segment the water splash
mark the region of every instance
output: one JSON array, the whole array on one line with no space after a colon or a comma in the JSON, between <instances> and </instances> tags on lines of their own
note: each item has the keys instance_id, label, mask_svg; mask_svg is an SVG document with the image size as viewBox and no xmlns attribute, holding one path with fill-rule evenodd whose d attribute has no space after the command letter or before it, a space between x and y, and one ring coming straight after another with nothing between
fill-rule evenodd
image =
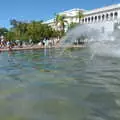
<instances>
[{"instance_id":1,"label":"water splash","mask_svg":"<svg viewBox=\"0 0 120 120\"><path fill-rule=\"evenodd\" d=\"M104 31L99 25L95 24L89 24L87 25L79 25L73 29L68 32L67 35L62 38L60 45L65 48L69 46L72 46L76 40L84 41L86 46L89 47L92 55L93 56L97 54L97 55L112 56L120 57L120 33L119 35L120 31L119 30L111 32L112 31Z\"/></svg>"}]
</instances>

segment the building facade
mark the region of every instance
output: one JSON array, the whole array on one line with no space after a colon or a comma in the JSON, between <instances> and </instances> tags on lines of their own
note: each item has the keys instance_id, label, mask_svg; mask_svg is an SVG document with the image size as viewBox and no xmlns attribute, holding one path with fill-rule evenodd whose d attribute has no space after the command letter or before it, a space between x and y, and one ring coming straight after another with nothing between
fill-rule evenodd
<instances>
[{"instance_id":1,"label":"building facade","mask_svg":"<svg viewBox=\"0 0 120 120\"><path fill-rule=\"evenodd\" d=\"M67 20L68 24L66 24L66 30L68 29L68 25L73 22L76 23L80 22L79 21L77 17L76 16L79 10L80 11L83 13L84 17L81 19L80 24L93 24L97 28L103 31L110 31L110 32L115 30L117 27L119 30L120 26L119 28L120 22L120 4L114 4L116 5L111 5L99 8L92 10L88 10L78 9L80 8L73 9L59 13L57 14L62 15L63 13L66 17L65 19ZM50 25L55 29L59 28L59 26L56 26L55 23L54 18L45 22L46 23Z\"/></svg>"},{"instance_id":2,"label":"building facade","mask_svg":"<svg viewBox=\"0 0 120 120\"><path fill-rule=\"evenodd\" d=\"M78 23L79 21L77 17L76 17L79 11L83 12L84 10L77 8L69 10L63 12L57 13L60 15L65 15L65 21L67 21L67 23L65 23L65 30L67 30L69 25L71 25L69 24L73 22L74 23ZM47 21L43 22L50 25L51 26L53 26L51 27L57 30L60 30L60 26L58 23L56 26L55 19L54 17L53 19L51 19Z\"/></svg>"}]
</instances>

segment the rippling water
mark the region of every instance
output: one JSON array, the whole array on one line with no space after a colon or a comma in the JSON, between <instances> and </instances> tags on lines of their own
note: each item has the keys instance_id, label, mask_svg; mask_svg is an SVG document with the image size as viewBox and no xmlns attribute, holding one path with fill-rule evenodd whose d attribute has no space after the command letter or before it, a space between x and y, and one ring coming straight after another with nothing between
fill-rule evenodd
<instances>
[{"instance_id":1,"label":"rippling water","mask_svg":"<svg viewBox=\"0 0 120 120\"><path fill-rule=\"evenodd\" d=\"M95 56L92 60L90 59L91 55L88 49L81 49L72 50L72 52L68 51L61 55L60 56L61 50L49 49L44 50L32 51L20 51L8 53L6 52L0 54L0 119L3 120L120 120L120 62L119 58L102 56Z\"/></svg>"}]
</instances>

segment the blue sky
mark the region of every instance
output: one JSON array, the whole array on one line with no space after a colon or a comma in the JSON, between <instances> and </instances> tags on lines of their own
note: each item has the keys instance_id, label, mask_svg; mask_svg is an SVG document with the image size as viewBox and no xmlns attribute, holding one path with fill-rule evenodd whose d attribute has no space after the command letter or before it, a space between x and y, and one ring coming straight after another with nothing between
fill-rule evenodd
<instances>
[{"instance_id":1,"label":"blue sky","mask_svg":"<svg viewBox=\"0 0 120 120\"><path fill-rule=\"evenodd\" d=\"M114 4L116 3L120 3L120 0L0 0L0 27L9 27L9 20L14 18L18 20L46 20L51 18L55 15L54 14L62 11L67 10L74 8L90 9L92 9L105 6L106 5Z\"/></svg>"}]
</instances>

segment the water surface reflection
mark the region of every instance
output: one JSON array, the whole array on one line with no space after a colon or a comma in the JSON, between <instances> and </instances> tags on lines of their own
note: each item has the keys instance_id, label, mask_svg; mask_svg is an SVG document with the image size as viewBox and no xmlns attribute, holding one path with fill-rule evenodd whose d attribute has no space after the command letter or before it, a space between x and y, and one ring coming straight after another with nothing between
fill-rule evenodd
<instances>
[{"instance_id":1,"label":"water surface reflection","mask_svg":"<svg viewBox=\"0 0 120 120\"><path fill-rule=\"evenodd\" d=\"M90 59L91 55L87 49L78 50L73 50L70 54L59 55L62 50L49 49L44 50L30 51L18 51L10 53L5 52L0 54L0 108L0 116L1 120L63 120L119 120L120 118L120 82L120 65L119 58L115 58L102 56L95 56L91 61Z\"/></svg>"}]
</instances>

